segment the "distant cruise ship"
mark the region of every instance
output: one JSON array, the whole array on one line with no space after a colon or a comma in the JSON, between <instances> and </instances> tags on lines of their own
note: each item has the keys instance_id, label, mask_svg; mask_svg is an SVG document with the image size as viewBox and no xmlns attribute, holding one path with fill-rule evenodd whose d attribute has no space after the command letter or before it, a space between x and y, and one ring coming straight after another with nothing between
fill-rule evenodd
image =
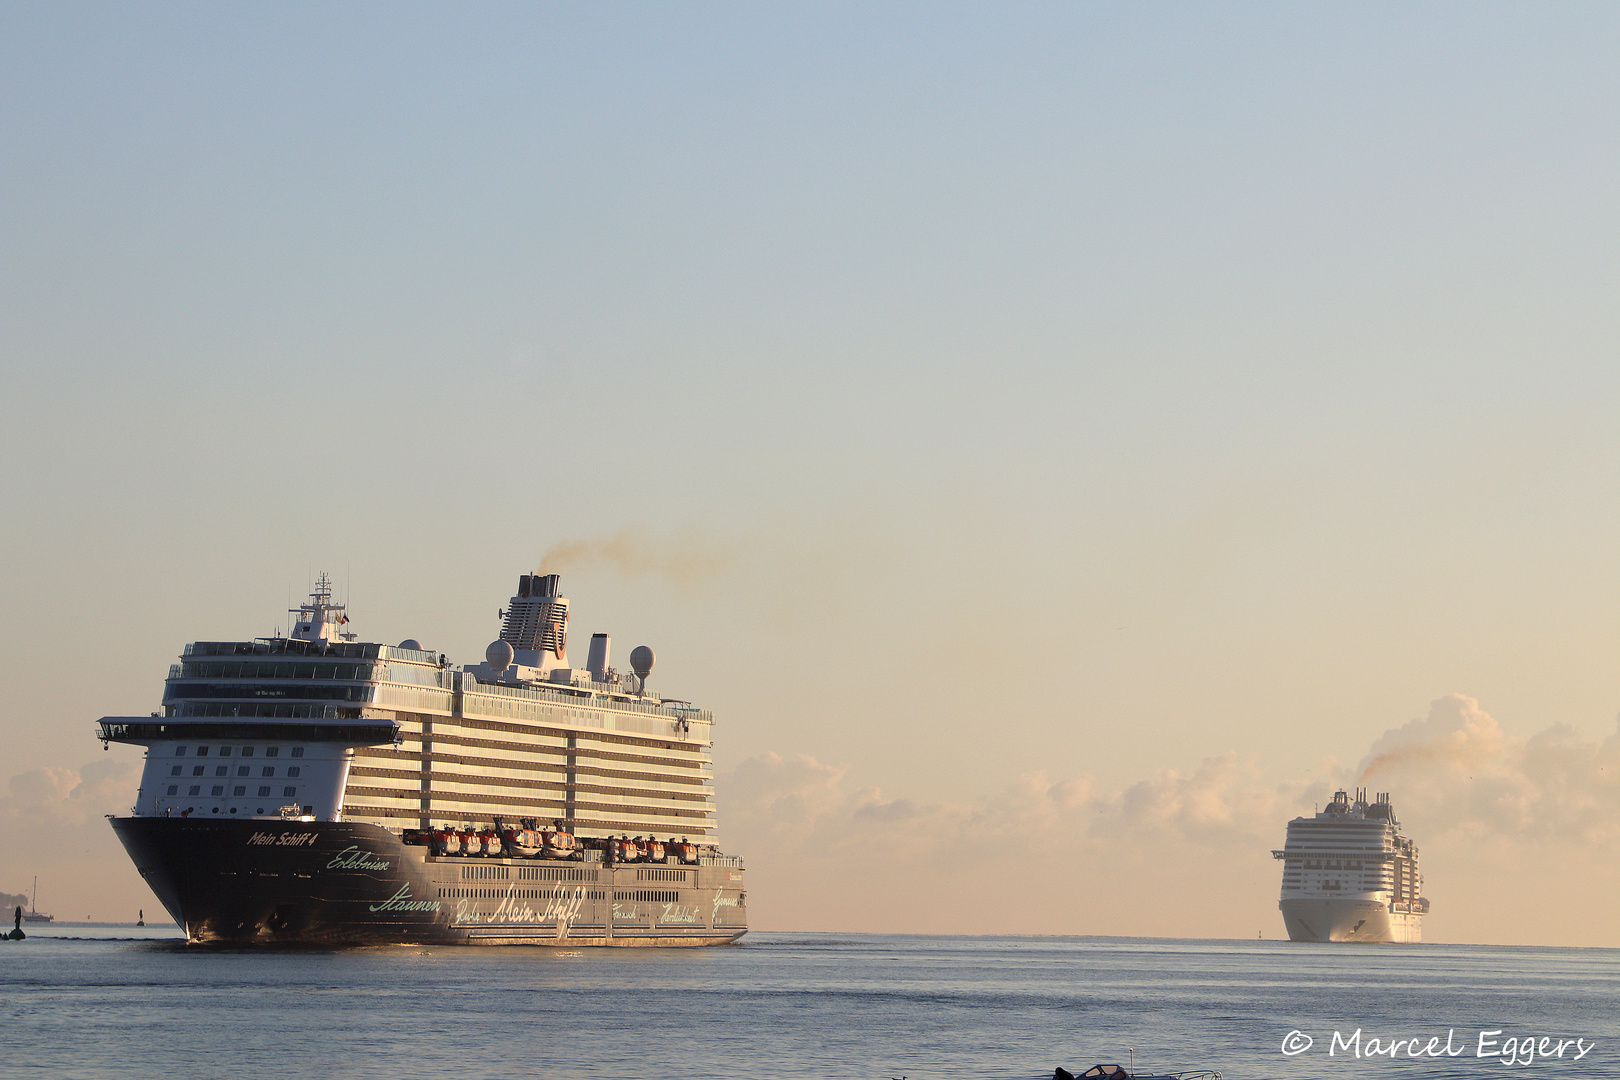
<instances>
[{"instance_id":1,"label":"distant cruise ship","mask_svg":"<svg viewBox=\"0 0 1620 1080\"><path fill-rule=\"evenodd\" d=\"M593 635L585 668L569 665L567 600L558 595L558 575L523 575L484 663L459 668L413 639L394 646L356 641L324 575L286 637L190 644L168 674L161 709L148 716L102 717L101 738L148 748L135 808L111 823L145 880L192 941L260 944L427 943L708 946L733 941L747 932L743 863L717 849L712 792L712 714L645 689L654 656L644 645L631 652L632 676L609 667L610 638Z\"/></svg>"},{"instance_id":2,"label":"distant cruise ship","mask_svg":"<svg viewBox=\"0 0 1620 1080\"><path fill-rule=\"evenodd\" d=\"M1284 863L1280 907L1291 941L1348 942L1420 942L1421 921L1430 904L1423 896L1417 849L1411 840L1403 836L1386 792L1369 804L1364 789L1358 789L1353 803L1348 792L1339 790L1323 812L1289 821L1285 848L1271 853Z\"/></svg>"}]
</instances>

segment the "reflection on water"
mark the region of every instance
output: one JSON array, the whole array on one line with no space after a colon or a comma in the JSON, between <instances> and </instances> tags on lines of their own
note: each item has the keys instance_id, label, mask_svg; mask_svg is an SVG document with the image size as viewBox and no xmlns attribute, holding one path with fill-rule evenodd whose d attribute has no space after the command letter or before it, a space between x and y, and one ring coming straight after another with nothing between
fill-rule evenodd
<instances>
[{"instance_id":1,"label":"reflection on water","mask_svg":"<svg viewBox=\"0 0 1620 1080\"><path fill-rule=\"evenodd\" d=\"M1615 951L1454 946L1345 946L1135 939L926 937L755 933L736 947L692 950L407 947L271 952L187 947L174 927L55 924L0 948L0 1061L20 1074L59 1077L193 1076L540 1078L603 1077L1048 1077L1059 1063L1073 1069L1135 1055L1139 1071L1220 1068L1229 1080L1246 1078L1489 1077L1521 1072L1475 1054L1480 1031L1598 1042L1580 1062L1556 1058L1535 1068L1574 1078L1620 1076L1620 1036L1613 1010L1620 957ZM1364 1039L1403 1040L1398 1058L1327 1055L1332 1034L1360 1028ZM1467 1053L1412 1058L1410 1039L1448 1035ZM1281 1043L1297 1029L1311 1048L1285 1057Z\"/></svg>"}]
</instances>

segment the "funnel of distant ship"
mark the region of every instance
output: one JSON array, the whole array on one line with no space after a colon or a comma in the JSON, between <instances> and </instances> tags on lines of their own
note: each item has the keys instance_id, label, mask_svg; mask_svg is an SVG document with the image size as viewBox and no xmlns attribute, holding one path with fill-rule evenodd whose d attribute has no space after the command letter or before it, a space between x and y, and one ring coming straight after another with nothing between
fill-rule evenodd
<instances>
[{"instance_id":1,"label":"funnel of distant ship","mask_svg":"<svg viewBox=\"0 0 1620 1080\"><path fill-rule=\"evenodd\" d=\"M1387 793L1380 793L1370 802L1364 789L1357 789L1354 798L1345 789L1336 792L1331 803L1311 817L1297 817L1288 823L1285 849L1272 851L1273 857L1285 863L1279 906L1291 941L1400 943L1421 942L1421 922L1430 905L1423 895L1416 844L1402 834Z\"/></svg>"}]
</instances>

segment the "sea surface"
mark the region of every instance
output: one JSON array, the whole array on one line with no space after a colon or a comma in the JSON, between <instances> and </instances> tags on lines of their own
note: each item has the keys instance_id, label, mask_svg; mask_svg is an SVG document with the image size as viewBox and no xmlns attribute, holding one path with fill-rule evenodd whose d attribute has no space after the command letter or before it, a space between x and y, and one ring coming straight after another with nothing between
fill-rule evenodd
<instances>
[{"instance_id":1,"label":"sea surface","mask_svg":"<svg viewBox=\"0 0 1620 1080\"><path fill-rule=\"evenodd\" d=\"M1213 1068L1228 1078L1620 1077L1620 951L1452 945L1324 946L1258 941L751 933L740 946L690 950L409 947L260 952L188 947L174 927L55 925L32 928L25 942L0 942L0 1076L55 1078L305 1078L481 1080L485 1078L1036 1078L1116 1060L1143 1074Z\"/></svg>"}]
</instances>

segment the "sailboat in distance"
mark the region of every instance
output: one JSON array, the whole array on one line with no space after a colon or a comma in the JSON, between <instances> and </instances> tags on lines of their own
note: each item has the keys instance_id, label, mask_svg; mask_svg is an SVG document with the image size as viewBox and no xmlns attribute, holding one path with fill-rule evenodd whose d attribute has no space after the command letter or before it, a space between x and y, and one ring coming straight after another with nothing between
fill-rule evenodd
<instances>
[{"instance_id":1,"label":"sailboat in distance","mask_svg":"<svg viewBox=\"0 0 1620 1080\"><path fill-rule=\"evenodd\" d=\"M33 887L29 910L22 913L21 918L23 922L42 923L49 923L54 921L54 916L37 911L37 874L33 881Z\"/></svg>"}]
</instances>

